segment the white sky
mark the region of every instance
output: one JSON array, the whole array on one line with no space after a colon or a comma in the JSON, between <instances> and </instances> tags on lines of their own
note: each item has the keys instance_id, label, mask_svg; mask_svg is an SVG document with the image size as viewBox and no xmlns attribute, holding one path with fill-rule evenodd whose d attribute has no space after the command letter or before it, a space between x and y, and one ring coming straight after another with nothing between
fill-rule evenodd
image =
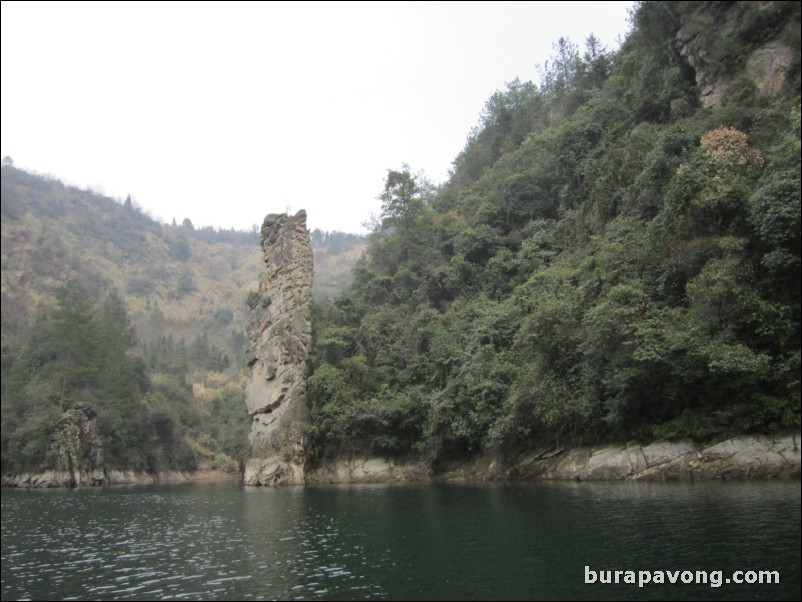
<instances>
[{"instance_id":1,"label":"white sky","mask_svg":"<svg viewBox=\"0 0 802 602\"><path fill-rule=\"evenodd\" d=\"M611 50L628 29L627 11L633 2L420 2L406 3L152 2L2 2L1 155L11 156L17 166L124 199L127 194L160 221L191 219L195 226L250 228L268 213L306 208L310 228L357 232L371 213L377 213L386 170L408 162L414 171L424 170L431 180L442 183L488 98L512 79L537 80L536 66L550 59L553 43L563 35L581 47L591 31Z\"/></svg>"}]
</instances>

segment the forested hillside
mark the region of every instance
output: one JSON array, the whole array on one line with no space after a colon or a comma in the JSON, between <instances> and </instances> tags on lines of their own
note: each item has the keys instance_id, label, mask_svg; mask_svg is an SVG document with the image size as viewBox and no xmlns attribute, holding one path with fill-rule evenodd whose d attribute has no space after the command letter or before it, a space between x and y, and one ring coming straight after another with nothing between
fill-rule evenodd
<instances>
[{"instance_id":1,"label":"forested hillside","mask_svg":"<svg viewBox=\"0 0 802 602\"><path fill-rule=\"evenodd\" d=\"M541 67L541 84L515 81L489 98L479 124L456 159L450 180L437 190L407 168L389 171L381 198L384 210L350 288L332 303L317 303L314 316L315 354L309 388L313 421L310 433L312 459L378 454L421 459L435 469L444 462L487 452L510 455L540 444L567 444L688 437L706 441L733 434L800 428L800 5L796 2L647 2L635 8L632 33L617 53L608 52L591 36L582 49L561 38L550 61Z\"/></svg>"},{"instance_id":2,"label":"forested hillside","mask_svg":"<svg viewBox=\"0 0 802 602\"><path fill-rule=\"evenodd\" d=\"M335 457L379 454L420 460L432 468L484 452L507 457L535 446L687 437L709 441L737 433L781 431L800 427L800 6L798 2L655 2L637 4L632 16L632 31L619 51L610 53L591 36L581 47L561 38L550 61L541 66L539 84L515 80L490 98L445 184L436 186L407 166L389 170L380 198L383 209L367 242L353 234L312 232L316 266L313 351L308 389L312 418L307 440L311 464ZM163 226L147 216L130 200L115 200L19 170L4 160L2 179L2 472L15 473L45 469L59 461L55 433L69 406L90 404L108 466L148 471L234 466L244 453L248 420L240 384L249 300L262 270L258 234L193 227L190 220ZM347 290L351 262L361 255Z\"/></svg>"},{"instance_id":3,"label":"forested hillside","mask_svg":"<svg viewBox=\"0 0 802 602\"><path fill-rule=\"evenodd\" d=\"M235 470L245 447L248 422L241 386L246 341L247 295L256 289L263 268L258 233L195 227L185 218L181 224L163 225L146 216L130 199L118 201L14 168L5 160L2 177L2 473L37 470L53 466L58 452L53 436L63 412L77 403L90 403L98 418L105 459L109 467L151 471L169 469L222 468ZM326 295L334 295L347 283L363 238L355 235L315 231L316 254L323 263L317 284Z\"/></svg>"}]
</instances>

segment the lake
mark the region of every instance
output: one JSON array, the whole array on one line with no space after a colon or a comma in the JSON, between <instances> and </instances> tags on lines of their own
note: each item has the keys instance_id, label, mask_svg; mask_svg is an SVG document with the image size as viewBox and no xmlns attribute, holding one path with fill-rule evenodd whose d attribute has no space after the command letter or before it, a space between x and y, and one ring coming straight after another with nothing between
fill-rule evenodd
<instances>
[{"instance_id":1,"label":"lake","mask_svg":"<svg viewBox=\"0 0 802 602\"><path fill-rule=\"evenodd\" d=\"M546 599L800 600L800 482L699 483L695 484L571 483L246 488L231 482L78 490L2 491L2 600L112 599L121 600L188 599L228 600L275 599L345 600ZM780 584L734 583L761 578L759 571L777 572ZM618 569L620 584L600 582ZM623 581L648 577L650 582L640 586ZM682 583L686 579L701 580L703 570L707 583ZM665 584L656 583L662 571Z\"/></svg>"}]
</instances>

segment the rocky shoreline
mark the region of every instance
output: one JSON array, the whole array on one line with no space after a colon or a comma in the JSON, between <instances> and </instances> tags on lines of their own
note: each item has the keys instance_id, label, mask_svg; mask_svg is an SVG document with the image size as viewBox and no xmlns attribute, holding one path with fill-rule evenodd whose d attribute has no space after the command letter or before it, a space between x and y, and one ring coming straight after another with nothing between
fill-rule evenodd
<instances>
[{"instance_id":1,"label":"rocky shoreline","mask_svg":"<svg viewBox=\"0 0 802 602\"><path fill-rule=\"evenodd\" d=\"M165 471L158 473L150 473L139 471L130 471L110 470L105 472L99 471L83 474L81 478L74 481L70 472L52 470L33 473L23 473L15 475L2 475L2 487L23 488L56 488L99 487L125 485L147 485L219 480L234 480L238 478L237 473L230 473L217 470L187 471Z\"/></svg>"},{"instance_id":2,"label":"rocky shoreline","mask_svg":"<svg viewBox=\"0 0 802 602\"><path fill-rule=\"evenodd\" d=\"M535 449L505 461L491 456L481 456L472 461L445 466L442 472L432 474L419 464L399 462L386 458L361 458L329 462L320 467L306 471L305 483L375 483L429 481L528 481L551 480L594 481L629 480L634 481L689 481L771 479L799 479L802 471L799 433L777 436L740 436L709 445L696 444L691 441L613 444L592 447L586 446L572 448L556 447Z\"/></svg>"},{"instance_id":3,"label":"rocky shoreline","mask_svg":"<svg viewBox=\"0 0 802 602\"><path fill-rule=\"evenodd\" d=\"M595 446L538 448L506 460L486 455L446 466L439 472L432 472L418 462L405 462L383 457L341 459L327 462L321 466L305 469L304 484L329 484L569 480L574 481L613 481L618 480L659 482L682 481L801 479L802 473L801 437L799 432L777 436L739 436L713 444L699 444L688 441L614 444ZM161 484L208 480L235 480L239 475L220 471L169 472L155 473L112 471L81 474L79 479L73 481L70 472L52 471L2 476L2 486L21 488L96 487L100 486Z\"/></svg>"}]
</instances>

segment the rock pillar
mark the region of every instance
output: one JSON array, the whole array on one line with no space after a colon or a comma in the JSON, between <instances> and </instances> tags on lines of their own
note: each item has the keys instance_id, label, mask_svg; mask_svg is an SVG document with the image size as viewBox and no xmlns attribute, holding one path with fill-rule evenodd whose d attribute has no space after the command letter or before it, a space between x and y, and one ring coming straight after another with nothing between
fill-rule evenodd
<instances>
[{"instance_id":1,"label":"rock pillar","mask_svg":"<svg viewBox=\"0 0 802 602\"><path fill-rule=\"evenodd\" d=\"M249 414L254 418L249 438L250 456L245 465L244 482L249 485L299 484L304 482L305 427L308 423L309 413L306 396L307 360L311 344L311 320L310 313L313 260L309 234L306 224L306 212L301 210L294 216L271 214L266 217L261 229L261 243L266 269L261 279L258 294L250 294L251 317L249 329L250 342L247 354L248 376L245 388L245 398Z\"/></svg>"}]
</instances>

